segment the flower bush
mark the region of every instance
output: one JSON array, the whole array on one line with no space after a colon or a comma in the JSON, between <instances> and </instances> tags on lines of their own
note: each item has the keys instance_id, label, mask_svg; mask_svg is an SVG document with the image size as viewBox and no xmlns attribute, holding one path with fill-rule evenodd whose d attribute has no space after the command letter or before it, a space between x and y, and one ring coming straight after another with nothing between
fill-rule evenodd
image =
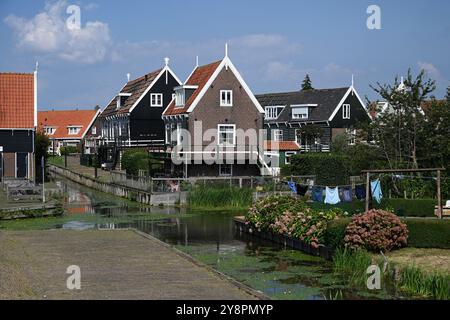
<instances>
[{"instance_id":1,"label":"flower bush","mask_svg":"<svg viewBox=\"0 0 450 320\"><path fill-rule=\"evenodd\" d=\"M246 222L260 230L268 230L278 234L285 235L299 239L316 247L320 244L324 243L323 238L327 222L338 218L347 214L341 210L336 208L328 211L317 211L310 208L302 201L296 198L289 196L271 196L260 201L251 207L246 217Z\"/></svg>"},{"instance_id":2,"label":"flower bush","mask_svg":"<svg viewBox=\"0 0 450 320\"><path fill-rule=\"evenodd\" d=\"M390 212L381 210L370 210L364 214L355 216L347 227L344 239L345 246L354 249L359 248L363 248L367 250L376 252L383 251L390 251L407 245L408 230L406 225L394 214Z\"/></svg>"}]
</instances>

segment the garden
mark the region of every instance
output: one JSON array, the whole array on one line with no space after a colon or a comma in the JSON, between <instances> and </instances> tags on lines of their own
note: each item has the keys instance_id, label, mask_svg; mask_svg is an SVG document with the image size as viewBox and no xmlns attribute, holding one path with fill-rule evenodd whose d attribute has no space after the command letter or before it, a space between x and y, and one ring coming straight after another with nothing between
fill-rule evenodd
<instances>
[{"instance_id":1,"label":"garden","mask_svg":"<svg viewBox=\"0 0 450 320\"><path fill-rule=\"evenodd\" d=\"M268 232L299 240L316 248L325 247L333 251L332 257L334 270L347 280L349 285L361 288L366 286L367 275L366 270L370 265L377 264L382 271L382 279L404 293L420 297L439 299L450 299L450 271L446 266L450 261L450 220L444 220L400 217L387 210L374 209L360 214L351 214L339 208L323 209L312 208L305 202L295 197L274 195L257 202L249 209L245 217L245 223L260 232ZM443 263L443 267L436 267L425 262L439 258ZM402 254L406 250L410 250L408 255Z\"/></svg>"}]
</instances>

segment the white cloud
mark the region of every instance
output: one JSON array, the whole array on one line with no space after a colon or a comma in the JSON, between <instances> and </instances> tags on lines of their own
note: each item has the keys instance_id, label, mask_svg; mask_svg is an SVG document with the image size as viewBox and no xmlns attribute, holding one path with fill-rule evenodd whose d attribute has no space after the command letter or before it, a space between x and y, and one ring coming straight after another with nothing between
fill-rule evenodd
<instances>
[{"instance_id":1,"label":"white cloud","mask_svg":"<svg viewBox=\"0 0 450 320\"><path fill-rule=\"evenodd\" d=\"M43 12L39 13L31 19L27 19L11 15L7 16L4 21L13 31L15 35L17 47L20 49L43 54L47 54L67 61L91 64L104 60L111 44L111 39L108 24L101 22L88 22L79 29L69 29L66 25L66 19L70 16L66 14L66 10L69 5L66 0L60 0L55 2L47 3Z\"/></svg>"},{"instance_id":2,"label":"white cloud","mask_svg":"<svg viewBox=\"0 0 450 320\"><path fill-rule=\"evenodd\" d=\"M431 63L425 62L420 62L419 60L418 64L419 68L425 70L428 76L435 80L443 79L442 78L442 76L439 70Z\"/></svg>"}]
</instances>

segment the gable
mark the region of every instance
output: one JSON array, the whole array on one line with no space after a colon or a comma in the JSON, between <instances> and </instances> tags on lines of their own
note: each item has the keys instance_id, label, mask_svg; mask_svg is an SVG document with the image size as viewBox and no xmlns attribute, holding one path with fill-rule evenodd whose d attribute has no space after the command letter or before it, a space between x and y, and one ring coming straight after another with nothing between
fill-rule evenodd
<instances>
[{"instance_id":1,"label":"gable","mask_svg":"<svg viewBox=\"0 0 450 320\"><path fill-rule=\"evenodd\" d=\"M357 122L370 121L371 117L364 105L357 94L355 90L346 95L345 97L338 106L333 113L330 121L333 127L348 127L356 124ZM343 119L343 106L347 104L350 105L350 119Z\"/></svg>"}]
</instances>

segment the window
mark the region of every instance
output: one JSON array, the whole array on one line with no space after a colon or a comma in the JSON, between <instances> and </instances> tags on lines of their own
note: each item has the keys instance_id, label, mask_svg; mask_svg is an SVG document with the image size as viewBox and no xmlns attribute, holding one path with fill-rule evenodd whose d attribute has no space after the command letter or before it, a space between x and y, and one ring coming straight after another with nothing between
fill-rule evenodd
<instances>
[{"instance_id":1,"label":"window","mask_svg":"<svg viewBox=\"0 0 450 320\"><path fill-rule=\"evenodd\" d=\"M93 128L92 126L91 133L92 135L96 135L96 129L98 129L94 126Z\"/></svg>"},{"instance_id":2,"label":"window","mask_svg":"<svg viewBox=\"0 0 450 320\"><path fill-rule=\"evenodd\" d=\"M344 104L343 107L343 119L350 119L350 104Z\"/></svg>"},{"instance_id":3,"label":"window","mask_svg":"<svg viewBox=\"0 0 450 320\"><path fill-rule=\"evenodd\" d=\"M297 153L294 151L286 151L285 154L285 164L289 164L291 163L291 159L292 155L294 155Z\"/></svg>"},{"instance_id":4,"label":"window","mask_svg":"<svg viewBox=\"0 0 450 320\"><path fill-rule=\"evenodd\" d=\"M300 129L295 129L295 141L300 145L302 144L301 131Z\"/></svg>"},{"instance_id":5,"label":"window","mask_svg":"<svg viewBox=\"0 0 450 320\"><path fill-rule=\"evenodd\" d=\"M273 130L272 131L272 137L274 141L283 141L283 130L279 129L275 129Z\"/></svg>"},{"instance_id":6,"label":"window","mask_svg":"<svg viewBox=\"0 0 450 320\"><path fill-rule=\"evenodd\" d=\"M219 164L219 176L232 176L232 164Z\"/></svg>"},{"instance_id":7,"label":"window","mask_svg":"<svg viewBox=\"0 0 450 320\"><path fill-rule=\"evenodd\" d=\"M184 90L177 90L175 94L175 106L178 107L183 107L185 103L185 101Z\"/></svg>"},{"instance_id":8,"label":"window","mask_svg":"<svg viewBox=\"0 0 450 320\"><path fill-rule=\"evenodd\" d=\"M181 128L181 123L177 123L176 128L176 137L177 145L181 145L182 143L182 136L181 132L182 126Z\"/></svg>"},{"instance_id":9,"label":"window","mask_svg":"<svg viewBox=\"0 0 450 320\"><path fill-rule=\"evenodd\" d=\"M266 106L265 109L265 119L268 120L273 119L277 119L279 115L282 111L284 107L282 106Z\"/></svg>"},{"instance_id":10,"label":"window","mask_svg":"<svg viewBox=\"0 0 450 320\"><path fill-rule=\"evenodd\" d=\"M163 105L163 94L159 93L152 93L150 96L150 106L153 107L162 107Z\"/></svg>"},{"instance_id":11,"label":"window","mask_svg":"<svg viewBox=\"0 0 450 320\"><path fill-rule=\"evenodd\" d=\"M232 90L221 90L220 93L220 106L223 107L231 107L233 104L233 99Z\"/></svg>"},{"instance_id":12,"label":"window","mask_svg":"<svg viewBox=\"0 0 450 320\"><path fill-rule=\"evenodd\" d=\"M235 134L236 132L235 125L231 125L219 124L218 127L218 137L219 145L234 145L235 143Z\"/></svg>"},{"instance_id":13,"label":"window","mask_svg":"<svg viewBox=\"0 0 450 320\"><path fill-rule=\"evenodd\" d=\"M68 127L68 134L71 135L75 135L79 133L80 131L80 127Z\"/></svg>"},{"instance_id":14,"label":"window","mask_svg":"<svg viewBox=\"0 0 450 320\"><path fill-rule=\"evenodd\" d=\"M308 117L308 107L297 107L292 109L292 119L307 119Z\"/></svg>"},{"instance_id":15,"label":"window","mask_svg":"<svg viewBox=\"0 0 450 320\"><path fill-rule=\"evenodd\" d=\"M55 130L55 128L49 127L45 127L44 130L45 134L49 135L53 135Z\"/></svg>"},{"instance_id":16,"label":"window","mask_svg":"<svg viewBox=\"0 0 450 320\"><path fill-rule=\"evenodd\" d=\"M166 124L165 127L165 142L166 144L170 144L171 143L170 139L171 135L171 129L170 131L171 127L170 124Z\"/></svg>"},{"instance_id":17,"label":"window","mask_svg":"<svg viewBox=\"0 0 450 320\"><path fill-rule=\"evenodd\" d=\"M346 131L348 138L348 144L351 145L355 145L356 141L356 129L353 129L347 128Z\"/></svg>"}]
</instances>

